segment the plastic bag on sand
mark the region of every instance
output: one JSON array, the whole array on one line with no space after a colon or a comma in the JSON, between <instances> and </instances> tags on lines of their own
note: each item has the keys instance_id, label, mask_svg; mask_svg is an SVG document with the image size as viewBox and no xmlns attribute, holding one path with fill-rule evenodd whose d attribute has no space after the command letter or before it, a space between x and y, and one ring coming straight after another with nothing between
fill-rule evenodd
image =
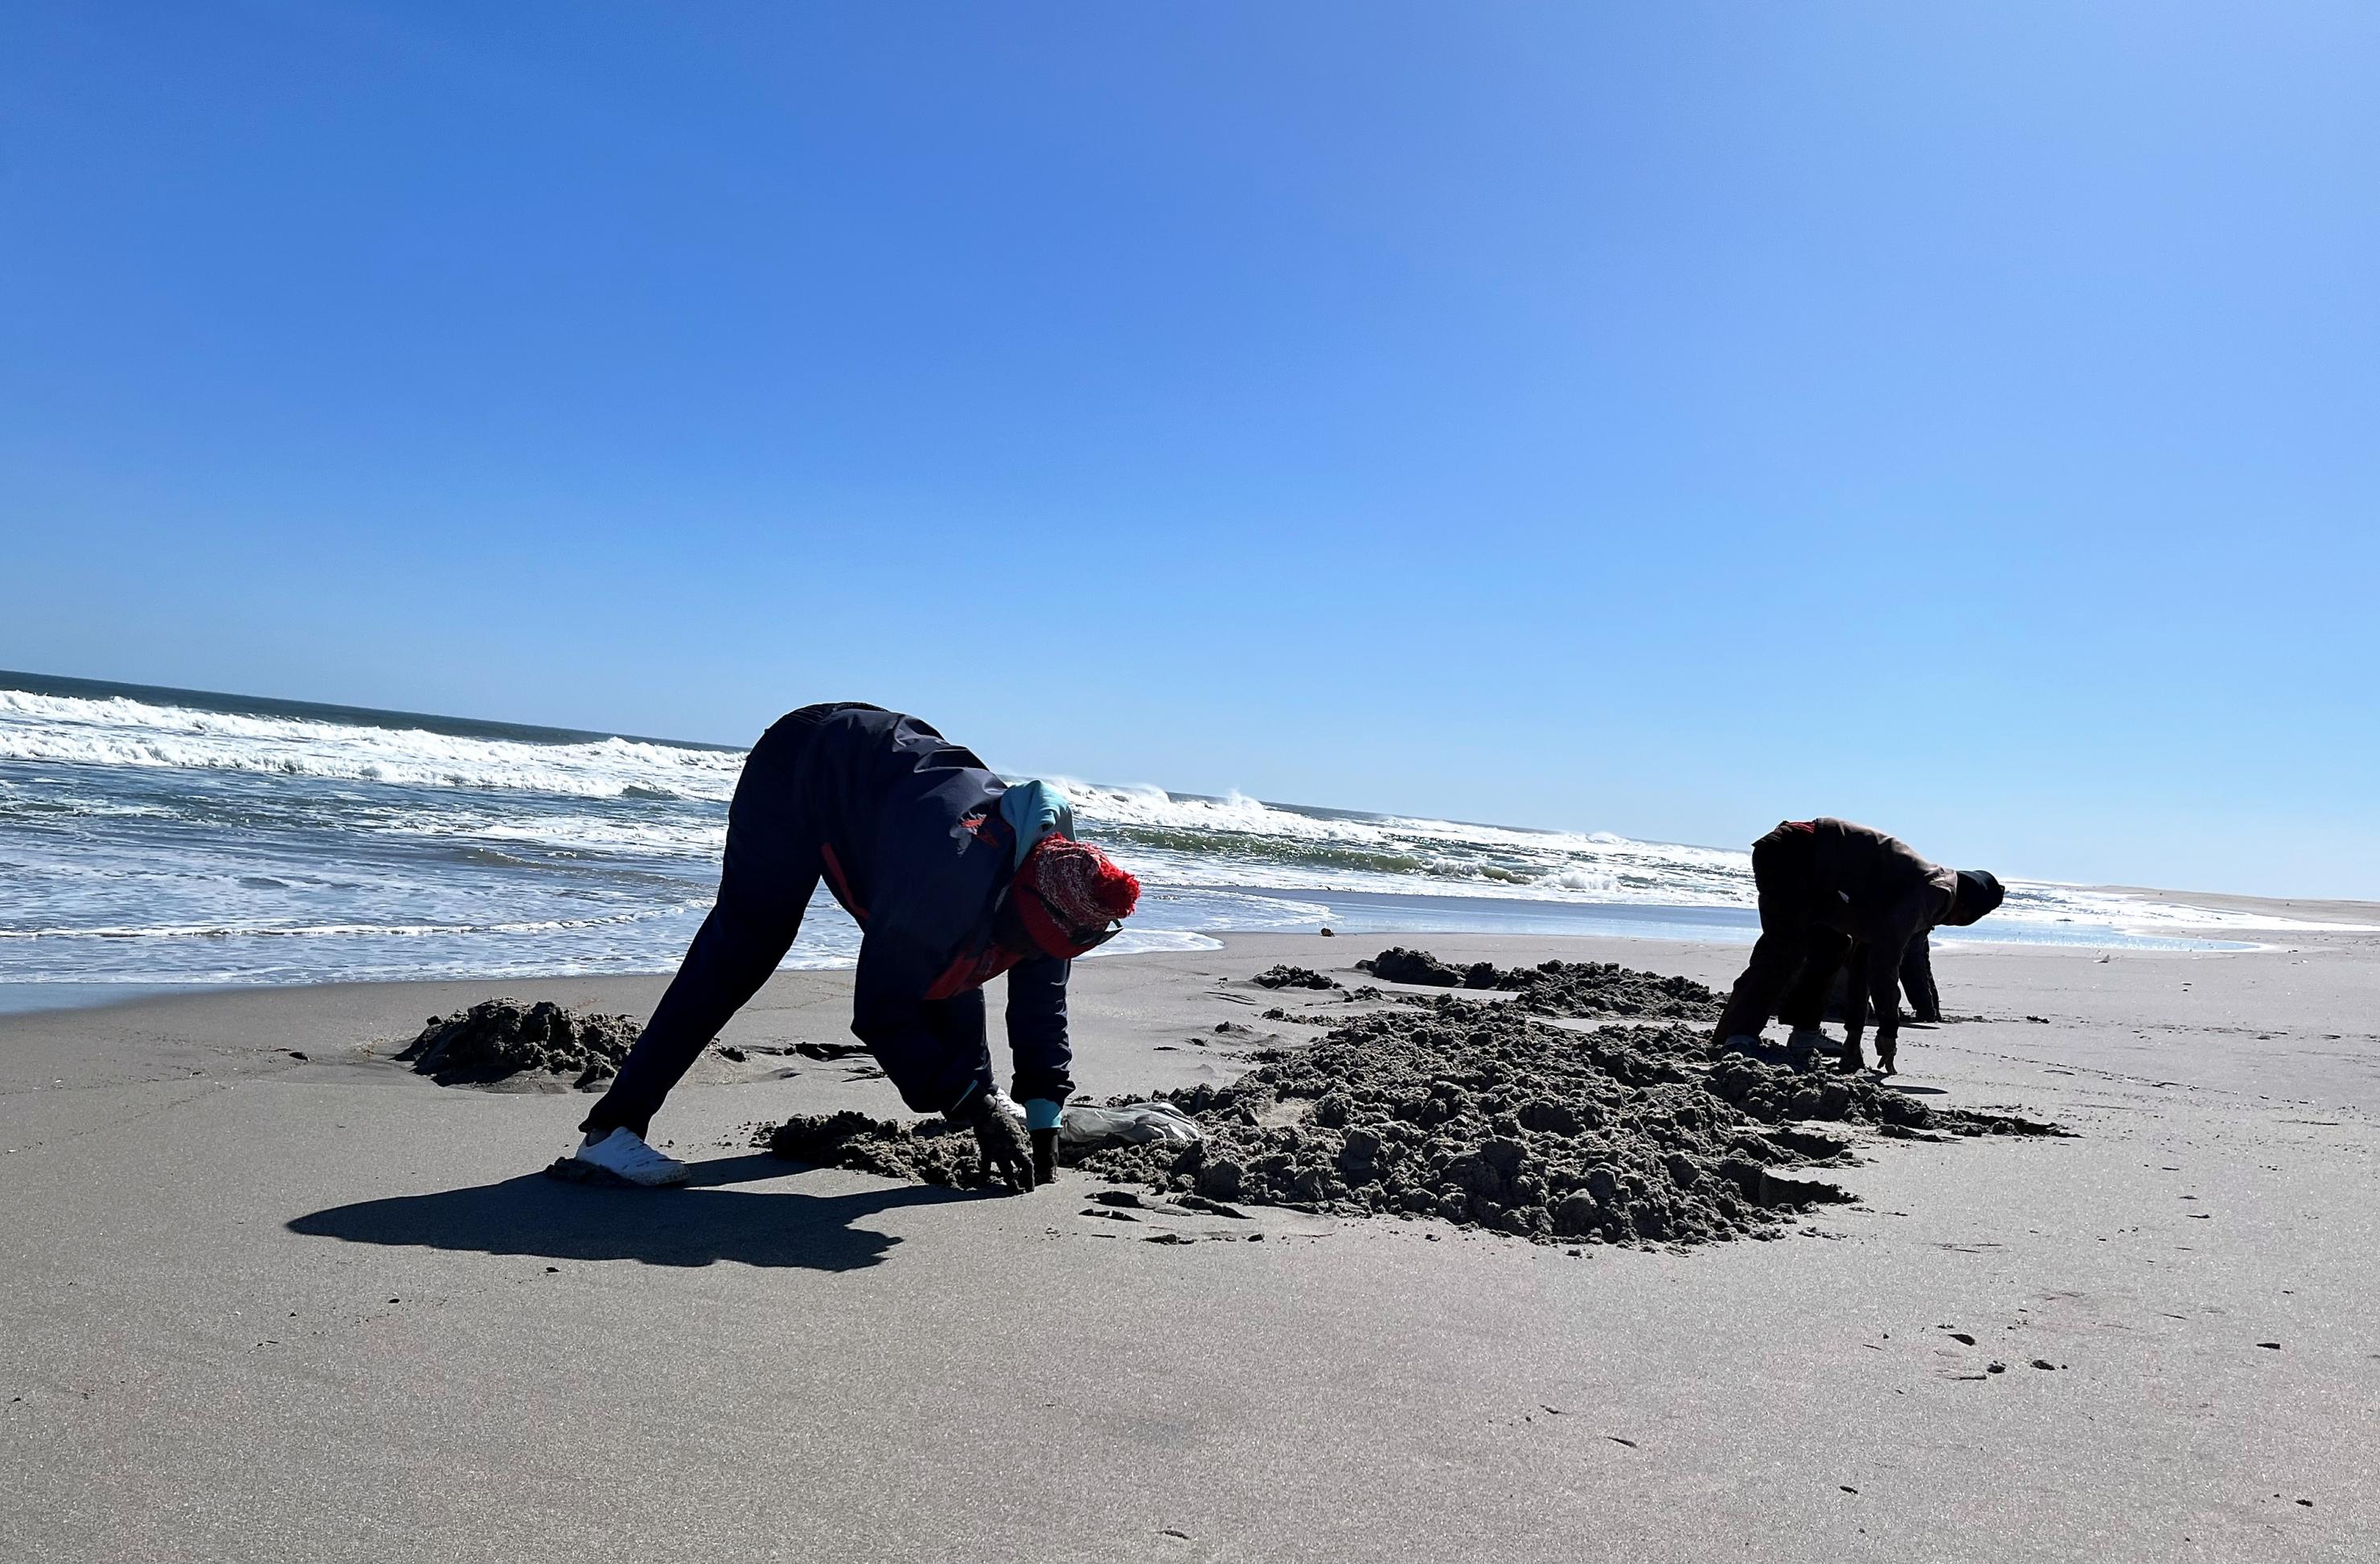
<instances>
[{"instance_id":1,"label":"plastic bag on sand","mask_svg":"<svg viewBox=\"0 0 2380 1564\"><path fill-rule=\"evenodd\" d=\"M1199 1127L1170 1104L1144 1101L1110 1108L1083 1104L1067 1106L1061 1116L1060 1137L1062 1145L1080 1148L1159 1142L1185 1146L1203 1138Z\"/></svg>"}]
</instances>

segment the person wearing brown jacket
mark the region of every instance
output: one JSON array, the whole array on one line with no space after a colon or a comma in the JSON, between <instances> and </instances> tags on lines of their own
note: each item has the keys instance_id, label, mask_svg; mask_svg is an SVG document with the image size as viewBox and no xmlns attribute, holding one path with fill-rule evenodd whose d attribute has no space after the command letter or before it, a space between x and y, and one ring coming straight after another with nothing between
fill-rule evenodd
<instances>
[{"instance_id":1,"label":"person wearing brown jacket","mask_svg":"<svg viewBox=\"0 0 2380 1564\"><path fill-rule=\"evenodd\" d=\"M1848 955L1854 960L1852 1002L1846 1014L1856 1018L1864 1000L1875 1015L1879 1069L1895 1069L1902 964L1910 944L1937 927L1971 925L2001 904L2005 891L1988 872L1941 868L1886 832L1835 818L1783 822L1754 844L1752 854L1762 931L1747 966L1734 986L1714 1037L1726 1047L1751 1049L1770 1015L1779 1013L1791 1028L1788 1055L1797 1068L1805 1067L1815 1051L1828 982ZM1846 1072L1864 1067L1856 1019L1842 1061Z\"/></svg>"}]
</instances>

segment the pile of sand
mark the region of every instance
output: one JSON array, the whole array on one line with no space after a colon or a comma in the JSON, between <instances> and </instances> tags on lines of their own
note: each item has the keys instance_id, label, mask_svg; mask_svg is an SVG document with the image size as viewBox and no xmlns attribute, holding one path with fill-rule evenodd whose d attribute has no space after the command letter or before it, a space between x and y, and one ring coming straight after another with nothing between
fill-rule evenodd
<instances>
[{"instance_id":1,"label":"pile of sand","mask_svg":"<svg viewBox=\"0 0 2380 1564\"><path fill-rule=\"evenodd\" d=\"M1499 972L1494 988L1512 994L1512 1004L1545 1015L1580 1017L1620 1015L1661 1019L1717 1021L1721 997L1705 985L1682 976L1664 976L1611 964L1548 962L1536 967Z\"/></svg>"},{"instance_id":2,"label":"pile of sand","mask_svg":"<svg viewBox=\"0 0 2380 1564\"><path fill-rule=\"evenodd\" d=\"M798 1115L773 1128L763 1128L754 1135L754 1144L783 1158L945 1186L974 1187L990 1182L981 1173L978 1146L972 1131L938 1117L901 1124L847 1110L830 1115Z\"/></svg>"},{"instance_id":3,"label":"pile of sand","mask_svg":"<svg viewBox=\"0 0 2380 1564\"><path fill-rule=\"evenodd\" d=\"M1665 976L1609 963L1548 961L1533 968L1500 969L1485 961L1459 969L1427 952L1393 947L1356 965L1387 982L1511 993L1512 1004L1541 1014L1573 1017L1617 1015L1683 1020L1716 1020L1721 996L1705 985L1682 976Z\"/></svg>"},{"instance_id":4,"label":"pile of sand","mask_svg":"<svg viewBox=\"0 0 2380 1564\"><path fill-rule=\"evenodd\" d=\"M1332 1214L1429 1217L1548 1242L1704 1242L1773 1231L1788 1214L1847 1195L1832 1185L1780 1177L1772 1170L1836 1158L1848 1142L1776 1128L1708 1091L1693 1067L1704 1045L1688 1028L1607 1027L1590 1036L1549 1027L1504 1007L1458 1006L1459 1013L1382 1013L1355 1018L1305 1050L1275 1054L1235 1084L1173 1094L1208 1136L1190 1149L1120 1148L1092 1152L1081 1165L1107 1178L1232 1201L1291 1206ZM1922 1124L1932 1117L1923 1104L1864 1083L1833 1079L1819 1088L1809 1117Z\"/></svg>"},{"instance_id":5,"label":"pile of sand","mask_svg":"<svg viewBox=\"0 0 2380 1564\"><path fill-rule=\"evenodd\" d=\"M1193 1146L1111 1147L1066 1157L1069 1164L1106 1180L1210 1200L1275 1205L1335 1215L1431 1218L1550 1243L1695 1243L1774 1234L1792 1213L1850 1197L1837 1186L1778 1171L1847 1161L1852 1140L1803 1123L1838 1124L1900 1138L1937 1139L1951 1134L2063 1133L2031 1121L1935 1108L1867 1077L1806 1074L1742 1056L1710 1061L1707 1039L1693 1025L1609 1024L1588 1033L1548 1024L1514 1007L1451 997L1354 1017L1308 1048L1267 1050L1239 1081L1163 1094L1198 1122L1207 1139ZM801 1118L755 1138L781 1156L939 1183L976 1183L972 1136L928 1123L909 1128L845 1112L831 1119Z\"/></svg>"},{"instance_id":6,"label":"pile of sand","mask_svg":"<svg viewBox=\"0 0 2380 1564\"><path fill-rule=\"evenodd\" d=\"M1375 957L1357 961L1355 967L1389 982L1438 987L1466 987L1482 989L1493 988L1498 969L1486 961L1463 969L1441 962L1429 952L1401 947L1389 947Z\"/></svg>"},{"instance_id":7,"label":"pile of sand","mask_svg":"<svg viewBox=\"0 0 2380 1564\"><path fill-rule=\"evenodd\" d=\"M1287 964L1277 964L1256 976L1253 980L1257 985L1269 988L1294 988L1323 990L1339 988L1341 985L1334 979L1307 968Z\"/></svg>"},{"instance_id":8,"label":"pile of sand","mask_svg":"<svg viewBox=\"0 0 2380 1564\"><path fill-rule=\"evenodd\" d=\"M596 1090L613 1075L641 1030L638 1023L625 1015L575 1012L545 1000L530 1005L506 998L480 1002L457 1016L431 1016L423 1031L396 1058L443 1085L487 1085L523 1075L570 1076L577 1090Z\"/></svg>"}]
</instances>

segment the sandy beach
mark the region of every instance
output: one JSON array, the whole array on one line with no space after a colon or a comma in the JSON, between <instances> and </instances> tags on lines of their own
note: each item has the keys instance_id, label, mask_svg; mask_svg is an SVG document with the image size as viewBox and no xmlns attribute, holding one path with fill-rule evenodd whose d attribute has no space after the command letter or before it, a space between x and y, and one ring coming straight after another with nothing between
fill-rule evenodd
<instances>
[{"instance_id":1,"label":"sandy beach","mask_svg":"<svg viewBox=\"0 0 2380 1564\"><path fill-rule=\"evenodd\" d=\"M0 1564L2380 1564L2380 6L942 5L553 6L7 5L0 24Z\"/></svg>"},{"instance_id":2,"label":"sandy beach","mask_svg":"<svg viewBox=\"0 0 2380 1564\"><path fill-rule=\"evenodd\" d=\"M2380 1550L2380 1337L2368 1303L2380 1283L2380 936L2332 934L2236 954L1958 948L1938 963L1951 1025L1905 1034L1899 1085L1931 1101L2058 1120L2075 1138L1861 1143L1861 1166L1828 1174L1858 1194L1766 1243L1572 1251L1422 1221L1332 1219L1267 1207L1245 1225L1211 1218L1090 1218L1080 1174L1026 1198L979 1195L783 1164L749 1150L750 1130L797 1110L897 1110L890 1087L850 1064L748 1049L847 1038L847 974L783 973L740 1017L656 1126L656 1138L699 1165L687 1190L596 1191L540 1178L589 1099L577 1094L440 1088L389 1061L428 1017L501 992L641 1014L662 978L366 984L183 996L0 1019L0 1476L9 1557L41 1559L1392 1558L2369 1558ZM1087 961L1075 983L1079 1078L1086 1096L1230 1080L1255 1045L1312 1038L1246 979L1282 960L1342 976L1389 940L1243 935L1221 950ZM1453 960L1597 959L1725 984L1742 946L1445 935L1407 940Z\"/></svg>"}]
</instances>

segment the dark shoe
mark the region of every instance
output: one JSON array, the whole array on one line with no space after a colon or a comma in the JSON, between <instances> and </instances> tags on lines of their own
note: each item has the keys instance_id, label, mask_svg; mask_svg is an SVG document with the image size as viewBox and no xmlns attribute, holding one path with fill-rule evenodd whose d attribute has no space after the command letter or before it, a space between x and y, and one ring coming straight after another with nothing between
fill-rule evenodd
<instances>
[{"instance_id":1,"label":"dark shoe","mask_svg":"<svg viewBox=\"0 0 2380 1564\"><path fill-rule=\"evenodd\" d=\"M1863 1050L1858 1044L1847 1044L1842 1050L1840 1061L1838 1068L1840 1073L1846 1075L1859 1073L1864 1070L1865 1062Z\"/></svg>"}]
</instances>

